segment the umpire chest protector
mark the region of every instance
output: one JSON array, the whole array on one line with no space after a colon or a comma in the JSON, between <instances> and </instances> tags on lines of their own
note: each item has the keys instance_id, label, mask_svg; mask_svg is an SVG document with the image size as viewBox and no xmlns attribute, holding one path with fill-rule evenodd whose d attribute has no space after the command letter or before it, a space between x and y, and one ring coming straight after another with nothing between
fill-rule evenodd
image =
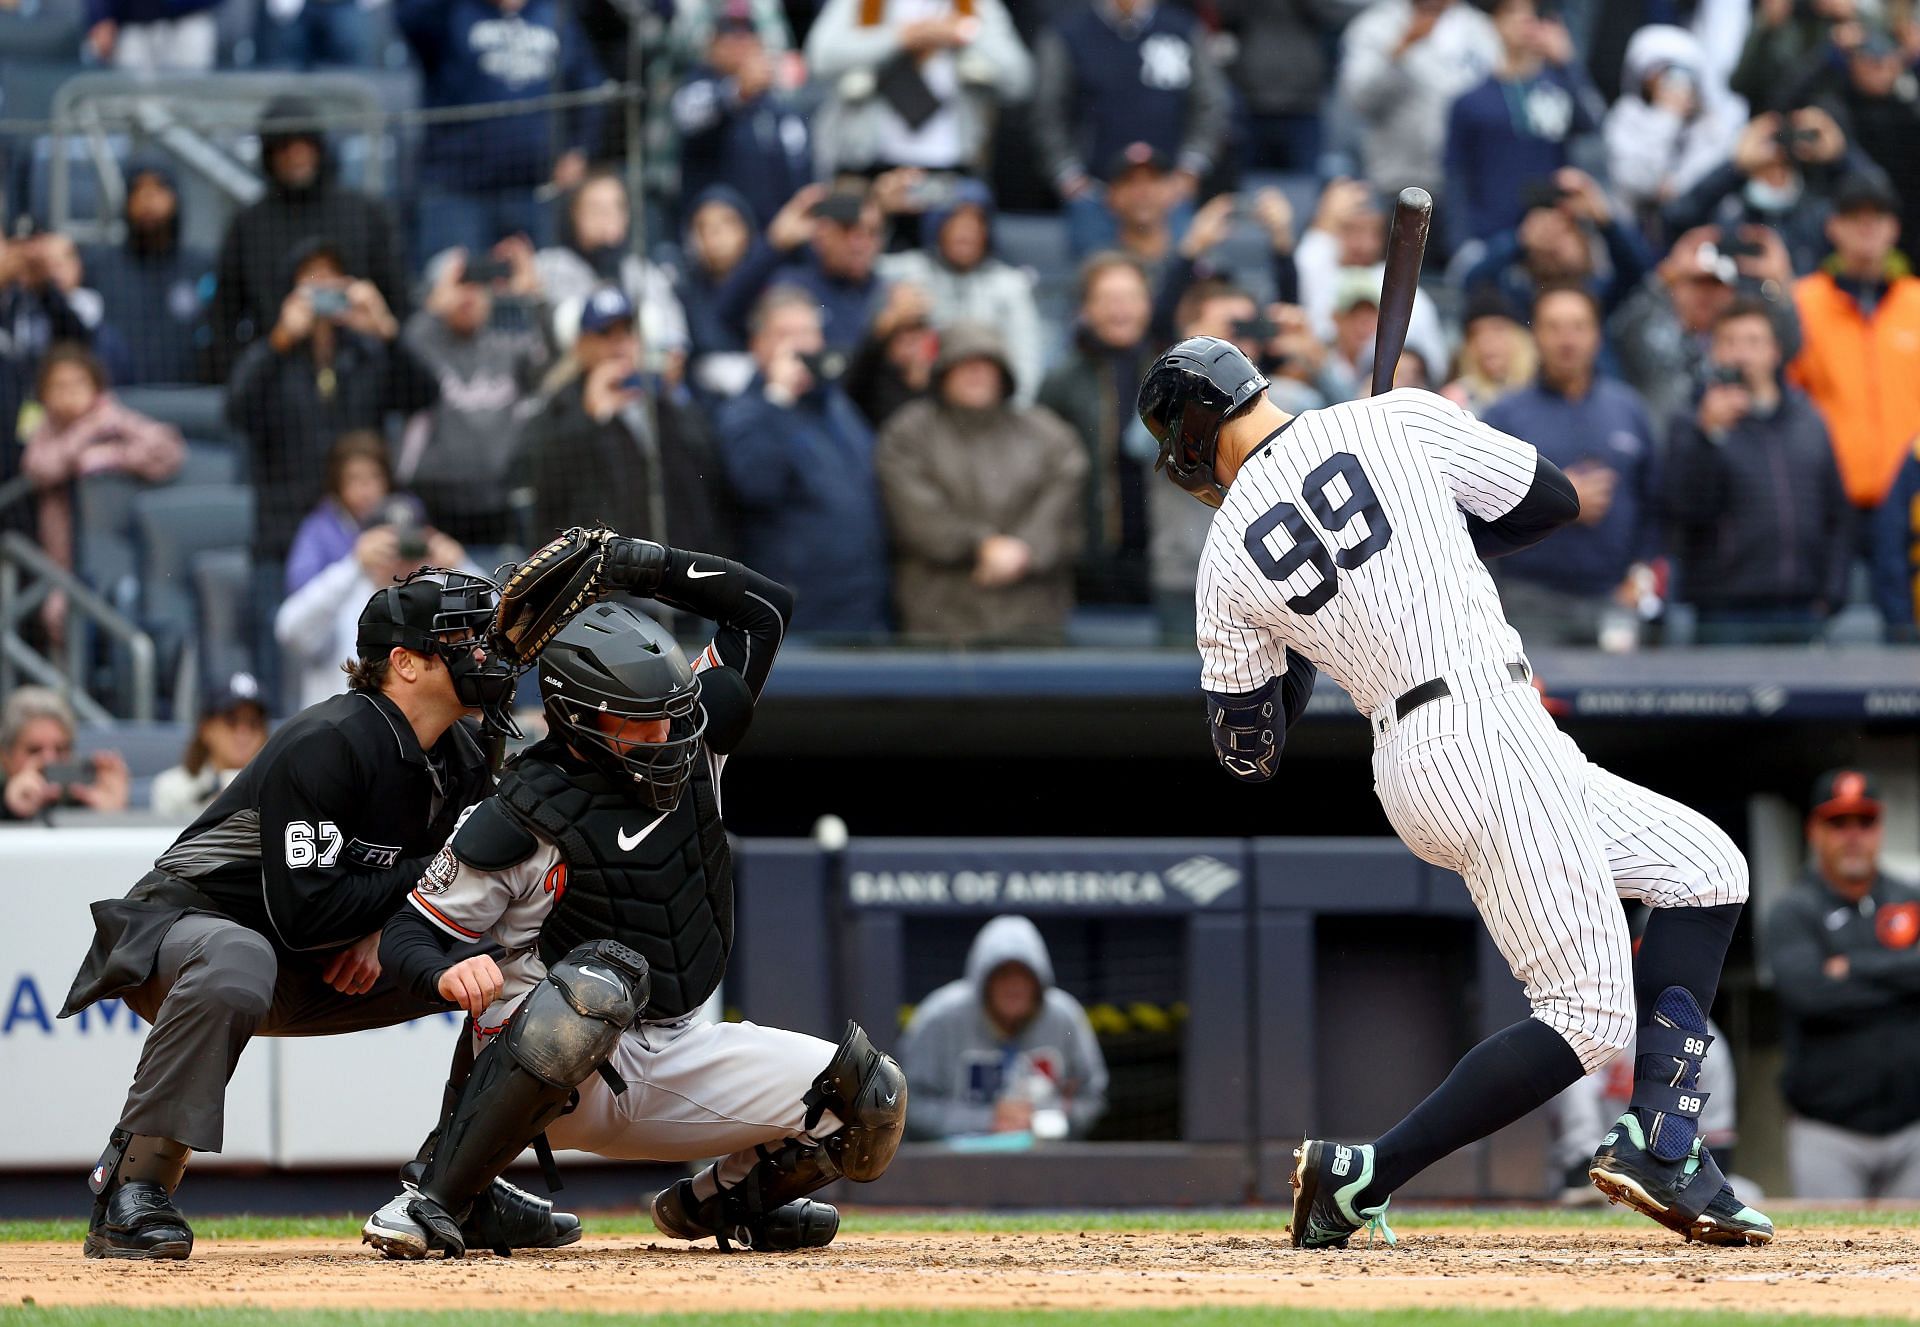
<instances>
[{"instance_id":1,"label":"umpire chest protector","mask_svg":"<svg viewBox=\"0 0 1920 1327\"><path fill-rule=\"evenodd\" d=\"M730 848L721 816L711 761L702 750L685 791L672 810L662 813L644 805L596 772L570 770L532 751L511 768L495 792L495 802L518 822L556 844L566 867L565 888L542 928L538 942L542 961L551 966L579 943L612 938L642 953L651 968L652 989L645 1017L650 1021L672 1020L698 1008L720 984L733 941L733 904Z\"/></svg>"}]
</instances>

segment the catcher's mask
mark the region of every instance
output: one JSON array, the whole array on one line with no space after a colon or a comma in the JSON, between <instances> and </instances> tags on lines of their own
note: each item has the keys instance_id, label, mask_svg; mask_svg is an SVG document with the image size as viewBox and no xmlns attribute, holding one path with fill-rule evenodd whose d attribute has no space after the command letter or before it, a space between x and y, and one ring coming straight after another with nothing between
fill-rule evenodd
<instances>
[{"instance_id":1,"label":"catcher's mask","mask_svg":"<svg viewBox=\"0 0 1920 1327\"><path fill-rule=\"evenodd\" d=\"M620 784L633 783L641 800L659 811L673 810L691 776L707 724L698 680L671 634L652 619L620 602L596 603L567 624L542 651L537 669L550 730L606 777ZM602 715L620 720L667 721L664 741L622 740L604 733L596 720Z\"/></svg>"},{"instance_id":2,"label":"catcher's mask","mask_svg":"<svg viewBox=\"0 0 1920 1327\"><path fill-rule=\"evenodd\" d=\"M1267 379L1236 345L1214 337L1189 337L1158 357L1140 385L1136 412L1160 447L1155 469L1164 469L1171 481L1209 507L1219 508L1226 491L1217 481L1214 470L1219 430L1224 421L1252 404L1270 386Z\"/></svg>"},{"instance_id":3,"label":"catcher's mask","mask_svg":"<svg viewBox=\"0 0 1920 1327\"><path fill-rule=\"evenodd\" d=\"M480 657L494 609L498 588L484 577L453 569L428 567L416 571L397 584L377 591L360 614L356 643L362 657L378 657L394 646L440 657L446 665L461 704L480 711L486 731L513 739L522 736L511 714L517 672L503 661Z\"/></svg>"}]
</instances>

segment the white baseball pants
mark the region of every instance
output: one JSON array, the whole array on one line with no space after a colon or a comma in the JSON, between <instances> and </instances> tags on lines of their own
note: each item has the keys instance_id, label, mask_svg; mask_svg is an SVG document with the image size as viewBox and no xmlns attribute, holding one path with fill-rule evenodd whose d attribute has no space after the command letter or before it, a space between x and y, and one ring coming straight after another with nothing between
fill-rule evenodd
<instances>
[{"instance_id":1,"label":"white baseball pants","mask_svg":"<svg viewBox=\"0 0 1920 1327\"><path fill-rule=\"evenodd\" d=\"M1630 935L1616 895L1663 907L1713 906L1743 902L1748 892L1747 863L1726 835L1699 813L1599 768L1554 724L1531 685L1512 681L1504 663L1447 675L1451 695L1420 706L1400 721L1390 703L1373 714L1375 790L1395 830L1421 859L1460 874L1502 954L1523 984L1535 1016L1562 1034L1590 1073L1633 1043L1636 1022Z\"/></svg>"}]
</instances>

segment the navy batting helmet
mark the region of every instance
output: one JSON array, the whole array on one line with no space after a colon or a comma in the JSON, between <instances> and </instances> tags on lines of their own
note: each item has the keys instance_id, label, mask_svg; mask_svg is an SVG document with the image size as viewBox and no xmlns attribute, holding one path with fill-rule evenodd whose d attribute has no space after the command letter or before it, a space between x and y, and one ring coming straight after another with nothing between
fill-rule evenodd
<instances>
[{"instance_id":1,"label":"navy batting helmet","mask_svg":"<svg viewBox=\"0 0 1920 1327\"><path fill-rule=\"evenodd\" d=\"M1226 493L1213 474L1219 429L1224 421L1257 400L1269 385L1268 380L1237 346L1219 338L1198 336L1185 339L1159 357L1145 376L1137 398L1137 413L1161 448L1156 468L1164 468L1172 481L1209 506L1220 507Z\"/></svg>"}]
</instances>

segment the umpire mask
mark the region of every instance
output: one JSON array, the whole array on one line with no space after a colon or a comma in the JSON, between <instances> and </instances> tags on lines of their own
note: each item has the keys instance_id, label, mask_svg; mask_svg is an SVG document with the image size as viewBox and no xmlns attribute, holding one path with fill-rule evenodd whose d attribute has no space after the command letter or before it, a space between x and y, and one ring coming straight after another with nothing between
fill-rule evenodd
<instances>
[{"instance_id":1,"label":"umpire mask","mask_svg":"<svg viewBox=\"0 0 1920 1327\"><path fill-rule=\"evenodd\" d=\"M511 714L517 672L505 663L479 657L497 598L497 586L483 577L451 568L420 568L397 585L376 592L358 619L357 646L365 658L397 645L422 654L433 654L445 662L457 699L468 708L478 710L487 733L517 740L522 734Z\"/></svg>"},{"instance_id":2,"label":"umpire mask","mask_svg":"<svg viewBox=\"0 0 1920 1327\"><path fill-rule=\"evenodd\" d=\"M1164 469L1171 481L1209 507L1220 508L1226 494L1213 473L1220 427L1227 419L1253 403L1270 386L1267 379L1236 345L1214 337L1190 337L1161 355L1145 375L1137 399L1137 415L1160 446L1156 469Z\"/></svg>"},{"instance_id":3,"label":"umpire mask","mask_svg":"<svg viewBox=\"0 0 1920 1327\"><path fill-rule=\"evenodd\" d=\"M623 603L609 602L592 605L562 629L542 651L537 669L550 731L616 786L632 786L640 802L662 812L675 808L699 758L707 722L698 679L671 635L655 621ZM666 724L663 740L636 740L605 731L601 719Z\"/></svg>"}]
</instances>

